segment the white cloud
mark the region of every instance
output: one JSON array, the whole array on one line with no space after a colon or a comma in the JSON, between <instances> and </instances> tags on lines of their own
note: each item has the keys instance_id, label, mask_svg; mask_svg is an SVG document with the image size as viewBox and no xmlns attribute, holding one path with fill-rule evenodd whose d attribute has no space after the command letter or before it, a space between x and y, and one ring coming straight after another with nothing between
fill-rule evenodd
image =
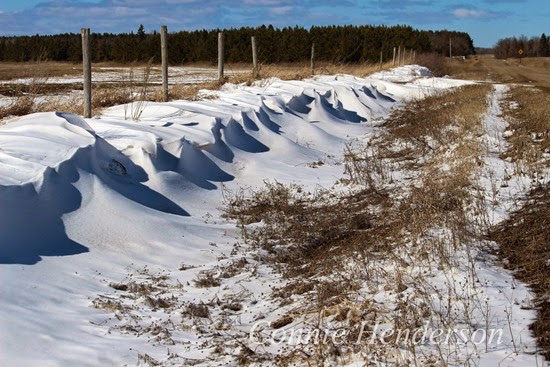
<instances>
[{"instance_id":1,"label":"white cloud","mask_svg":"<svg viewBox=\"0 0 550 367\"><path fill-rule=\"evenodd\" d=\"M483 18L488 16L488 14L484 11L474 9L458 8L453 11L453 13L454 17L462 19L469 18Z\"/></svg>"},{"instance_id":2,"label":"white cloud","mask_svg":"<svg viewBox=\"0 0 550 367\"><path fill-rule=\"evenodd\" d=\"M274 7L269 9L269 13L273 15L284 15L292 11L294 7L290 6L281 6L279 7Z\"/></svg>"}]
</instances>

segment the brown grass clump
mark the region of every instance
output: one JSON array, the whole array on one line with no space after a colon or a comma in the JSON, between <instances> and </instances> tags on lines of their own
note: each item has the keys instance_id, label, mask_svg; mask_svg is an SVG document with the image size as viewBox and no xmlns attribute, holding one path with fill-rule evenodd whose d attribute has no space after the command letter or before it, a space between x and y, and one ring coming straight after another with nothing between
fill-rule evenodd
<instances>
[{"instance_id":1,"label":"brown grass clump","mask_svg":"<svg viewBox=\"0 0 550 367\"><path fill-rule=\"evenodd\" d=\"M212 81L195 84L185 85L187 84L180 84L171 86L169 90L169 95L171 99L178 100L198 100L202 98L199 95L199 91L204 90L219 90L223 86L224 82L216 80Z\"/></svg>"},{"instance_id":2,"label":"brown grass clump","mask_svg":"<svg viewBox=\"0 0 550 367\"><path fill-rule=\"evenodd\" d=\"M94 86L92 93L92 103L94 110L99 111L104 108L122 104L130 103L134 100L131 89L123 86L118 88L115 88L110 85L101 84Z\"/></svg>"},{"instance_id":3,"label":"brown grass clump","mask_svg":"<svg viewBox=\"0 0 550 367\"><path fill-rule=\"evenodd\" d=\"M221 279L218 278L220 277L215 277L212 271L202 271L197 277L194 281L196 287L200 288L204 288L217 287L221 285Z\"/></svg>"},{"instance_id":4,"label":"brown grass clump","mask_svg":"<svg viewBox=\"0 0 550 367\"><path fill-rule=\"evenodd\" d=\"M368 192L355 193L353 197L336 195L324 189L313 193L305 192L298 186L287 186L277 182L266 184L265 188L246 198L242 193L231 198L225 208L225 216L239 221L244 236L253 246L267 251L271 262L279 265L280 270L289 276L305 278L318 274L331 272L338 257L352 249L370 246L375 238L360 234L370 229L373 216L361 210L368 205L378 205L386 198L382 195ZM248 230L246 225L262 221L263 226L256 230ZM350 211L354 213L353 218L346 216Z\"/></svg>"},{"instance_id":5,"label":"brown grass clump","mask_svg":"<svg viewBox=\"0 0 550 367\"><path fill-rule=\"evenodd\" d=\"M420 65L427 67L431 71L434 76L440 77L448 75L451 73L451 68L449 64L449 60L445 57L441 55L434 52L435 53L430 53L420 54L416 56L415 62Z\"/></svg>"},{"instance_id":6,"label":"brown grass clump","mask_svg":"<svg viewBox=\"0 0 550 367\"><path fill-rule=\"evenodd\" d=\"M0 108L0 120L11 116L21 116L29 114L33 112L34 106L34 101L32 97L27 97L23 98L19 98L11 103L6 107Z\"/></svg>"},{"instance_id":7,"label":"brown grass clump","mask_svg":"<svg viewBox=\"0 0 550 367\"><path fill-rule=\"evenodd\" d=\"M189 317L208 318L210 317L210 311L207 305L201 302L202 303L194 303L190 302L182 312L185 315L189 316Z\"/></svg>"},{"instance_id":8,"label":"brown grass clump","mask_svg":"<svg viewBox=\"0 0 550 367\"><path fill-rule=\"evenodd\" d=\"M20 116L32 113L38 111L43 103L36 102L36 97L41 95L44 90L44 84L47 79L33 78L31 83L28 85L16 85L8 91L7 95L11 95L13 99L12 102L5 107L0 108L0 119L12 116Z\"/></svg>"}]
</instances>

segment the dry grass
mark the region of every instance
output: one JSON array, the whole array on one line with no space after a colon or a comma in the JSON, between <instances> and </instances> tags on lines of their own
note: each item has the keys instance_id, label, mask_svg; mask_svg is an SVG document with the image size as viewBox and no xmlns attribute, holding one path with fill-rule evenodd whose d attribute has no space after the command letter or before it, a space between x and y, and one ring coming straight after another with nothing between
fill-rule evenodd
<instances>
[{"instance_id":1,"label":"dry grass","mask_svg":"<svg viewBox=\"0 0 550 367\"><path fill-rule=\"evenodd\" d=\"M35 78L47 78L69 76L78 76L82 74L82 68L81 64L57 62L45 62L0 62L0 80L4 80L6 81L24 78L34 77Z\"/></svg>"},{"instance_id":2,"label":"dry grass","mask_svg":"<svg viewBox=\"0 0 550 367\"><path fill-rule=\"evenodd\" d=\"M31 97L26 97L24 98L19 98L9 104L5 107L0 107L0 120L13 116L21 116L29 114L33 112L34 108L34 99Z\"/></svg>"},{"instance_id":3,"label":"dry grass","mask_svg":"<svg viewBox=\"0 0 550 367\"><path fill-rule=\"evenodd\" d=\"M317 62L313 74L318 75L324 75L347 74L363 77L381 70L386 70L392 67L391 63L384 63L381 68L378 63L351 64L349 63L329 63ZM258 79L264 78L275 77L285 80L300 80L312 76L312 71L309 64L305 65L287 64L268 64L266 65L260 65L258 72Z\"/></svg>"},{"instance_id":4,"label":"dry grass","mask_svg":"<svg viewBox=\"0 0 550 367\"><path fill-rule=\"evenodd\" d=\"M535 188L531 191L522 207L491 232L490 238L499 244L499 255L505 262L509 268L515 270L518 277L531 286L536 295L536 300L538 315L537 319L531 326L540 347L545 353L546 358L550 359L550 275L550 206L550 185L537 183L547 181L543 176L548 170L550 163L548 156L550 152L550 90L546 88L517 87L512 88L505 107L506 116L510 124L508 129L513 134L508 137L509 149L503 157L516 163L518 169L532 178Z\"/></svg>"},{"instance_id":5,"label":"dry grass","mask_svg":"<svg viewBox=\"0 0 550 367\"><path fill-rule=\"evenodd\" d=\"M217 278L212 271L202 271L197 277L194 281L196 287L201 288L219 287L221 284L221 280L218 276Z\"/></svg>"},{"instance_id":6,"label":"dry grass","mask_svg":"<svg viewBox=\"0 0 550 367\"><path fill-rule=\"evenodd\" d=\"M287 186L276 182L267 184L262 191L235 194L227 203L226 217L239 220L244 236L254 246L268 251L273 261L284 264L289 276L307 276L331 270L341 256L359 251L377 252L386 250L388 242L398 241L404 232L421 234L427 232L427 228L435 223L443 224L452 222L459 227L463 227L465 202L469 201L469 175L477 166L475 157L479 155L479 148L476 142L464 142L464 135L479 132L480 115L486 110L485 97L489 90L488 86L475 85L445 95L432 97L412 104L405 109L395 113L386 124L389 130L377 143L380 147L375 156L349 148L346 157L346 171L349 176L348 182L359 184L365 189L348 194L336 194L328 189L310 193L295 185ZM373 168L377 163L385 160L402 165L407 169L420 170L427 181L417 187L412 187L407 198L401 202L389 199L390 175L384 175L382 164ZM259 222L264 224L257 229L248 230L247 225ZM442 165L448 165L447 171L440 170ZM448 156L451 148L453 156ZM442 152L448 153L444 158Z\"/></svg>"},{"instance_id":7,"label":"dry grass","mask_svg":"<svg viewBox=\"0 0 550 367\"><path fill-rule=\"evenodd\" d=\"M512 215L509 220L505 221L492 232L490 238L499 244L499 255L506 263L509 268L515 270L518 277L531 286L536 295L537 319L530 327L537 338L539 347L543 350L546 358L550 360L550 246L550 191L550 185L538 187L531 192L523 207Z\"/></svg>"},{"instance_id":8,"label":"dry grass","mask_svg":"<svg viewBox=\"0 0 550 367\"><path fill-rule=\"evenodd\" d=\"M289 277L307 278L315 275L331 273L340 256L359 247L364 248L375 245L376 237L365 235L375 218L368 211L360 212L363 207L379 205L387 198L383 195L366 190L350 196L340 196L323 189L313 193L304 192L299 186L287 186L276 182L266 184L265 189L247 195L243 193L236 195L226 204L226 217L238 220L243 231L243 235L253 247L267 251L270 262L274 264ZM246 225L262 221L264 225L256 230L248 230ZM352 218L344 217L350 212L354 213Z\"/></svg>"},{"instance_id":9,"label":"dry grass","mask_svg":"<svg viewBox=\"0 0 550 367\"><path fill-rule=\"evenodd\" d=\"M550 88L536 88L515 86L511 88L511 92L508 97L508 105L504 108L510 125L508 130L513 134L507 139L510 145L508 150L504 157L516 162L521 162L530 166L534 174L542 171L542 166L546 165L544 155L550 153Z\"/></svg>"},{"instance_id":10,"label":"dry grass","mask_svg":"<svg viewBox=\"0 0 550 367\"><path fill-rule=\"evenodd\" d=\"M451 69L449 60L447 58L436 53L430 53L426 54L421 54L416 56L415 63L427 67L431 71L434 76L440 77L448 75L451 73Z\"/></svg>"},{"instance_id":11,"label":"dry grass","mask_svg":"<svg viewBox=\"0 0 550 367\"><path fill-rule=\"evenodd\" d=\"M485 112L486 107L485 98L490 89L489 85L469 85L441 95L437 95L423 100L410 103L407 107L394 113L384 125L390 128L390 133L393 138L403 139L410 143L414 143L422 150L416 153L426 154L435 147L432 140L438 145L443 145L451 141L459 141L461 130L475 126L479 129L478 122L480 115Z\"/></svg>"},{"instance_id":12,"label":"dry grass","mask_svg":"<svg viewBox=\"0 0 550 367\"><path fill-rule=\"evenodd\" d=\"M478 160L482 149L474 137L482 135L481 116L486 110L486 96L490 89L488 85L473 85L460 88L447 94L431 97L411 104L388 119L387 123L388 133L379 139L379 159L394 161L412 177L421 181L410 187L404 199L396 203L388 215L395 223L391 225L401 235L406 234L407 239L417 244L419 253L422 257L438 259L446 264L460 245L470 241L472 224L467 216L468 208L473 204L471 174L478 169ZM434 228L445 228L452 234L451 241L430 238L429 233ZM385 177L386 182L391 185L390 177ZM369 167L357 168L366 171ZM385 182L378 177L379 184Z\"/></svg>"},{"instance_id":13,"label":"dry grass","mask_svg":"<svg viewBox=\"0 0 550 367\"><path fill-rule=\"evenodd\" d=\"M436 96L419 101L396 113L386 123L387 133L370 142L368 147L348 148L346 158L347 182L361 188L339 194L326 190L310 193L297 186L269 182L263 190L230 196L226 208L226 217L237 220L248 243L266 253L261 259L283 274L289 283L274 291L273 297L280 297L282 306L297 300L305 300L307 315L317 315L319 325L328 319L337 324L367 321L372 325L380 318L392 323L396 329L416 329L431 317L441 317L444 324L449 325L456 321L447 316L439 314L428 295L434 292L429 279L416 274L412 279L405 269L423 264L428 268L450 269L459 267L455 253L461 251L471 256L468 245L482 242L483 225L467 215L472 207L480 208L471 179L477 168L476 160L482 149L476 136L481 134L482 115L487 109L486 96L491 87L483 85L465 87L449 94ZM320 364L335 358L343 364L353 347L345 342L336 348L308 350L306 355L289 352L287 362ZM391 313L370 301L367 294L364 299L357 296L359 290L376 289L381 287L390 294L397 294L397 305ZM389 344L381 348L370 345L361 347L364 353L383 360L393 348L406 348L409 353L415 353L415 345L391 345L392 340L386 340ZM431 355L414 356L415 364L428 365L439 358ZM448 294L439 294L456 302L472 303L450 289ZM393 168L410 176L406 181L394 182L391 172ZM292 319L289 314L282 319L290 323L305 316L298 313ZM399 295L406 293L408 301L401 300ZM249 225L261 221L262 226Z\"/></svg>"}]
</instances>

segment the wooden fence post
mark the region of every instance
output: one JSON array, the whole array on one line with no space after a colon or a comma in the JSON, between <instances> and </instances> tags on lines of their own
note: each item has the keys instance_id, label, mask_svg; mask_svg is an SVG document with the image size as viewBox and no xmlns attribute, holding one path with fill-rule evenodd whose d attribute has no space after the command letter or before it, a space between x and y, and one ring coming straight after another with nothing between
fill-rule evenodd
<instances>
[{"instance_id":1,"label":"wooden fence post","mask_svg":"<svg viewBox=\"0 0 550 367\"><path fill-rule=\"evenodd\" d=\"M399 46L398 49L397 60L398 66L401 66L401 46Z\"/></svg>"},{"instance_id":2,"label":"wooden fence post","mask_svg":"<svg viewBox=\"0 0 550 367\"><path fill-rule=\"evenodd\" d=\"M383 60L383 51L381 51L380 54L380 70L382 70Z\"/></svg>"},{"instance_id":3,"label":"wooden fence post","mask_svg":"<svg viewBox=\"0 0 550 367\"><path fill-rule=\"evenodd\" d=\"M396 61L396 47L393 47L393 67L395 67Z\"/></svg>"},{"instance_id":4,"label":"wooden fence post","mask_svg":"<svg viewBox=\"0 0 550 367\"><path fill-rule=\"evenodd\" d=\"M224 36L223 32L219 32L218 35L218 79L221 83L222 82L224 78Z\"/></svg>"},{"instance_id":5,"label":"wooden fence post","mask_svg":"<svg viewBox=\"0 0 550 367\"><path fill-rule=\"evenodd\" d=\"M90 40L90 28L81 28L82 43L83 63L83 80L84 102L84 111L83 113L85 118L92 118L92 108L91 77L91 63Z\"/></svg>"},{"instance_id":6,"label":"wooden fence post","mask_svg":"<svg viewBox=\"0 0 550 367\"><path fill-rule=\"evenodd\" d=\"M252 50L253 70L253 76L255 79L258 75L258 70L257 55L257 51L256 40L254 36L251 37Z\"/></svg>"},{"instance_id":7,"label":"wooden fence post","mask_svg":"<svg viewBox=\"0 0 550 367\"><path fill-rule=\"evenodd\" d=\"M311 50L311 74L314 75L315 73L315 43L312 43Z\"/></svg>"},{"instance_id":8,"label":"wooden fence post","mask_svg":"<svg viewBox=\"0 0 550 367\"><path fill-rule=\"evenodd\" d=\"M164 102L167 102L169 98L168 83L168 61L167 38L167 26L161 26L160 33L161 31L161 44L162 76L162 82L163 98Z\"/></svg>"}]
</instances>

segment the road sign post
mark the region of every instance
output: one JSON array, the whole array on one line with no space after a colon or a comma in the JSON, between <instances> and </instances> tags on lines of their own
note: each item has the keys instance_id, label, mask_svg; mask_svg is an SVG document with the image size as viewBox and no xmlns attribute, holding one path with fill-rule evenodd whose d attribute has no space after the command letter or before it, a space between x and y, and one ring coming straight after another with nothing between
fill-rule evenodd
<instances>
[{"instance_id":1,"label":"road sign post","mask_svg":"<svg viewBox=\"0 0 550 367\"><path fill-rule=\"evenodd\" d=\"M523 55L524 55L524 51L523 49L519 49L518 52L519 57L520 61L519 63L521 64Z\"/></svg>"}]
</instances>

